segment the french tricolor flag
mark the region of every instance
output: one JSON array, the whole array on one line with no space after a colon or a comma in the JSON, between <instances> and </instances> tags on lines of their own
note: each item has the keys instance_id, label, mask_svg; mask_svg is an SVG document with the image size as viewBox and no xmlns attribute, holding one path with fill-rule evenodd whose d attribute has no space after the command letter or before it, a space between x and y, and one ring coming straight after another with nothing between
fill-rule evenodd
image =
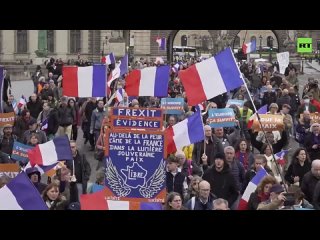
<instances>
[{"instance_id":1,"label":"french tricolor flag","mask_svg":"<svg viewBox=\"0 0 320 240\"><path fill-rule=\"evenodd\" d=\"M25 104L26 106L26 102L27 103L25 98L23 94L20 99L18 104L18 108L22 108Z\"/></svg>"},{"instance_id":2,"label":"french tricolor flag","mask_svg":"<svg viewBox=\"0 0 320 240\"><path fill-rule=\"evenodd\" d=\"M202 119L200 111L196 111L193 115L186 119L178 123L172 127L173 131L173 136L167 135L168 138L173 138L168 140L168 145L171 143L175 145L176 149L180 149L193 143L199 142L203 140L204 140L204 131Z\"/></svg>"},{"instance_id":3,"label":"french tricolor flag","mask_svg":"<svg viewBox=\"0 0 320 240\"><path fill-rule=\"evenodd\" d=\"M279 165L280 164L282 166L284 166L286 162L286 159L285 161L284 156L290 151L288 150L282 150L282 151L275 154L275 157Z\"/></svg>"},{"instance_id":4,"label":"french tricolor flag","mask_svg":"<svg viewBox=\"0 0 320 240\"><path fill-rule=\"evenodd\" d=\"M35 166L36 164L40 166L47 166L52 165L56 163L61 160L73 160L73 158L68 137L66 135L64 136L55 138L52 140L43 144L38 144L37 146L32 149L28 151L28 157L30 161L31 166Z\"/></svg>"},{"instance_id":5,"label":"french tricolor flag","mask_svg":"<svg viewBox=\"0 0 320 240\"><path fill-rule=\"evenodd\" d=\"M119 102L123 101L123 94L124 90L121 88L119 89L117 89L116 96L116 100Z\"/></svg>"},{"instance_id":6,"label":"french tricolor flag","mask_svg":"<svg viewBox=\"0 0 320 240\"><path fill-rule=\"evenodd\" d=\"M179 71L180 65L181 64L177 63L172 67L172 71L175 73L177 73Z\"/></svg>"},{"instance_id":7,"label":"french tricolor flag","mask_svg":"<svg viewBox=\"0 0 320 240\"><path fill-rule=\"evenodd\" d=\"M149 67L139 70L132 70L126 78L126 91L129 96L147 96L166 97L168 94L168 88L169 76L170 66L160 66L158 67Z\"/></svg>"},{"instance_id":8,"label":"french tricolor flag","mask_svg":"<svg viewBox=\"0 0 320 240\"><path fill-rule=\"evenodd\" d=\"M264 177L268 175L268 174L264 168L261 168L257 173L254 178L250 181L239 203L238 210L247 210L248 206L248 202L251 194L255 191L258 185Z\"/></svg>"},{"instance_id":9,"label":"french tricolor flag","mask_svg":"<svg viewBox=\"0 0 320 240\"><path fill-rule=\"evenodd\" d=\"M115 58L113 53L108 54L110 55L105 56L105 59L103 60L104 62L102 63L108 64L106 65L115 64Z\"/></svg>"},{"instance_id":10,"label":"french tricolor flag","mask_svg":"<svg viewBox=\"0 0 320 240\"><path fill-rule=\"evenodd\" d=\"M38 191L28 177L25 172L22 172L16 176L16 177L3 187L0 190L0 210L49 210L42 198Z\"/></svg>"},{"instance_id":11,"label":"french tricolor flag","mask_svg":"<svg viewBox=\"0 0 320 240\"><path fill-rule=\"evenodd\" d=\"M232 52L231 48L227 48L227 49L221 52L216 56L191 66L188 69L179 71L179 76L185 89L187 96L188 100L188 104L194 106L204 101L212 98L221 94L239 87L244 84L243 79Z\"/></svg>"},{"instance_id":12,"label":"french tricolor flag","mask_svg":"<svg viewBox=\"0 0 320 240\"><path fill-rule=\"evenodd\" d=\"M163 37L163 38L158 37L156 40L156 42L157 42L160 49L161 50L165 50L166 40L167 39Z\"/></svg>"},{"instance_id":13,"label":"french tricolor flag","mask_svg":"<svg viewBox=\"0 0 320 240\"><path fill-rule=\"evenodd\" d=\"M249 43L243 44L242 49L244 54L246 54L256 51L256 40L254 40Z\"/></svg>"},{"instance_id":14,"label":"french tricolor flag","mask_svg":"<svg viewBox=\"0 0 320 240\"><path fill-rule=\"evenodd\" d=\"M106 65L93 65L95 66L81 67L74 66L70 67L63 67L63 95L70 97L105 97L106 81Z\"/></svg>"}]
</instances>

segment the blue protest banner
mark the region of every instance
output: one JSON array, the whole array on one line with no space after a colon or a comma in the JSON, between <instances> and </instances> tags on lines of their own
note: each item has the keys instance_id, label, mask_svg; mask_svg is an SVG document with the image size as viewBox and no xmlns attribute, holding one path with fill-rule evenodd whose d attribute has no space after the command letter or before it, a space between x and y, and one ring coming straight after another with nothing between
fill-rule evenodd
<instances>
[{"instance_id":1,"label":"blue protest banner","mask_svg":"<svg viewBox=\"0 0 320 240\"><path fill-rule=\"evenodd\" d=\"M155 118L162 117L162 111L161 109L149 108L132 108L120 107L116 107L118 108L113 108L113 116L123 116L128 117L147 118Z\"/></svg>"},{"instance_id":2,"label":"blue protest banner","mask_svg":"<svg viewBox=\"0 0 320 240\"><path fill-rule=\"evenodd\" d=\"M162 113L162 109L156 108L133 108L120 107L116 108L113 108L111 118L111 129L122 129L126 130L130 129L135 130L140 129L153 131L156 130L162 130L163 122Z\"/></svg>"},{"instance_id":3,"label":"blue protest banner","mask_svg":"<svg viewBox=\"0 0 320 240\"><path fill-rule=\"evenodd\" d=\"M171 114L173 115L178 114L182 114L184 110L184 99L182 98L162 98L161 101L161 107L164 111L165 114Z\"/></svg>"},{"instance_id":4,"label":"blue protest banner","mask_svg":"<svg viewBox=\"0 0 320 240\"><path fill-rule=\"evenodd\" d=\"M229 107L231 105L235 105L239 107L240 108L242 108L244 104L244 100L230 99L229 99L227 103L226 107Z\"/></svg>"},{"instance_id":5,"label":"blue protest banner","mask_svg":"<svg viewBox=\"0 0 320 240\"><path fill-rule=\"evenodd\" d=\"M155 132L124 131L123 131L108 131L107 136L105 141L108 142L109 146L106 152L106 185L107 189L106 194L108 197L144 199L151 199L155 202L160 202L164 201L166 193L165 184L166 170L166 166L164 158L165 150L165 139L163 133Z\"/></svg>"},{"instance_id":6,"label":"blue protest banner","mask_svg":"<svg viewBox=\"0 0 320 240\"><path fill-rule=\"evenodd\" d=\"M223 109L209 109L208 121L210 126L213 128L224 127L234 127L235 125L235 116L234 112L232 108L225 108Z\"/></svg>"},{"instance_id":7,"label":"blue protest banner","mask_svg":"<svg viewBox=\"0 0 320 240\"><path fill-rule=\"evenodd\" d=\"M16 141L14 141L13 148L12 152L11 157L12 158L17 161L21 161L26 162L28 161L28 150L34 148L31 146L29 146Z\"/></svg>"},{"instance_id":8,"label":"blue protest banner","mask_svg":"<svg viewBox=\"0 0 320 240\"><path fill-rule=\"evenodd\" d=\"M112 122L114 127L130 128L143 129L156 130L160 129L162 125L161 122L162 121L143 120L133 119L114 119L113 117Z\"/></svg>"}]
</instances>

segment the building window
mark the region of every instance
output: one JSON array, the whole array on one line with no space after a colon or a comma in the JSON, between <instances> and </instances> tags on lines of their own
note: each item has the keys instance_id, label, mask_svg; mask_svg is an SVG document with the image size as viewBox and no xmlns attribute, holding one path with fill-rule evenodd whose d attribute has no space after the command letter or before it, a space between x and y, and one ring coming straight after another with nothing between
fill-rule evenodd
<instances>
[{"instance_id":1,"label":"building window","mask_svg":"<svg viewBox=\"0 0 320 240\"><path fill-rule=\"evenodd\" d=\"M47 50L51 53L55 52L54 51L54 30L47 30Z\"/></svg>"},{"instance_id":2,"label":"building window","mask_svg":"<svg viewBox=\"0 0 320 240\"><path fill-rule=\"evenodd\" d=\"M273 45L273 37L272 36L268 36L267 39L267 45L268 47L272 47Z\"/></svg>"},{"instance_id":3,"label":"building window","mask_svg":"<svg viewBox=\"0 0 320 240\"><path fill-rule=\"evenodd\" d=\"M28 43L27 34L27 30L17 30L17 53L27 53L28 47L27 49Z\"/></svg>"},{"instance_id":4,"label":"building window","mask_svg":"<svg viewBox=\"0 0 320 240\"><path fill-rule=\"evenodd\" d=\"M181 38L181 46L187 46L188 42L187 44L187 36L186 35L182 35Z\"/></svg>"},{"instance_id":5,"label":"building window","mask_svg":"<svg viewBox=\"0 0 320 240\"><path fill-rule=\"evenodd\" d=\"M76 53L80 52L81 47L80 44L81 34L80 30L70 30L70 53Z\"/></svg>"},{"instance_id":6,"label":"building window","mask_svg":"<svg viewBox=\"0 0 320 240\"><path fill-rule=\"evenodd\" d=\"M255 41L256 43L256 36L252 36L250 40L250 42L251 42ZM257 43L256 46L257 48ZM256 49L255 48L255 50L256 50Z\"/></svg>"}]
</instances>

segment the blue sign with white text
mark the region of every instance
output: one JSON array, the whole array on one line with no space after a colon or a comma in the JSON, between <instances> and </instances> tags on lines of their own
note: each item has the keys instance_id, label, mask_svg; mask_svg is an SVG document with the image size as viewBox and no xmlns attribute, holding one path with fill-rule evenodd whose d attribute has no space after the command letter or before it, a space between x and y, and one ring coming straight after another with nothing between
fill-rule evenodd
<instances>
[{"instance_id":1,"label":"blue sign with white text","mask_svg":"<svg viewBox=\"0 0 320 240\"><path fill-rule=\"evenodd\" d=\"M109 147L108 154L106 158L106 187L109 188L116 197L157 199L157 197L165 188L166 166L164 158L164 135L159 133L149 134L135 132L137 133L127 132L129 133L109 132ZM163 199L159 199L161 202Z\"/></svg>"},{"instance_id":2,"label":"blue sign with white text","mask_svg":"<svg viewBox=\"0 0 320 240\"><path fill-rule=\"evenodd\" d=\"M162 98L161 101L161 107L164 111L165 114L182 114L184 111L184 99L182 98Z\"/></svg>"},{"instance_id":3,"label":"blue sign with white text","mask_svg":"<svg viewBox=\"0 0 320 240\"><path fill-rule=\"evenodd\" d=\"M132 117L143 118L150 117L148 118L157 117L161 117L162 115L162 110L160 109L151 109L141 108L143 109L135 108L123 108L119 107L113 109L113 116L121 116Z\"/></svg>"},{"instance_id":4,"label":"blue sign with white text","mask_svg":"<svg viewBox=\"0 0 320 240\"><path fill-rule=\"evenodd\" d=\"M14 141L11 157L13 159L17 161L21 161L26 162L29 160L28 157L28 150L34 148L33 146L29 146L16 141Z\"/></svg>"},{"instance_id":5,"label":"blue sign with white text","mask_svg":"<svg viewBox=\"0 0 320 240\"><path fill-rule=\"evenodd\" d=\"M240 108L242 108L244 104L244 100L230 99L229 99L226 105L226 107L229 107L231 105L235 105L239 107Z\"/></svg>"},{"instance_id":6,"label":"blue sign with white text","mask_svg":"<svg viewBox=\"0 0 320 240\"><path fill-rule=\"evenodd\" d=\"M113 119L113 126L116 127L136 128L139 129L148 129L152 130L159 129L161 125L161 122L159 121L148 120L130 119Z\"/></svg>"},{"instance_id":7,"label":"blue sign with white text","mask_svg":"<svg viewBox=\"0 0 320 240\"><path fill-rule=\"evenodd\" d=\"M208 121L210 126L213 128L224 127L234 127L235 125L235 116L234 112L232 108L225 108L223 109L209 109Z\"/></svg>"}]
</instances>

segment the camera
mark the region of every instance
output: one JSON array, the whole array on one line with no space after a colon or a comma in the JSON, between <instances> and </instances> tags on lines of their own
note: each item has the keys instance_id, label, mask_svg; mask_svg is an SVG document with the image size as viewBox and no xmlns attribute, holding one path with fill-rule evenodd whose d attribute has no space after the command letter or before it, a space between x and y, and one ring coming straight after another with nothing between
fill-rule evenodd
<instances>
[{"instance_id":1,"label":"camera","mask_svg":"<svg viewBox=\"0 0 320 240\"><path fill-rule=\"evenodd\" d=\"M293 206L295 203L295 198L294 193L285 193L283 194L286 198L286 199L284 203L284 206Z\"/></svg>"}]
</instances>

